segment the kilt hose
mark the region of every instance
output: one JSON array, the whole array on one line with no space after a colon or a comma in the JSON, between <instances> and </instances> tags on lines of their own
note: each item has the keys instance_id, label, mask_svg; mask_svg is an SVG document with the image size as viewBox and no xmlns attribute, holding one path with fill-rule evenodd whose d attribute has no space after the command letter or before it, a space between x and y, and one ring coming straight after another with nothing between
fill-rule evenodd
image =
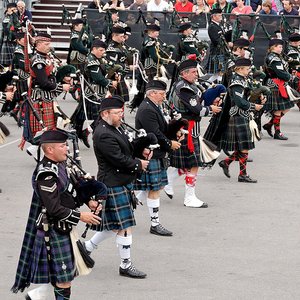
<instances>
[{"instance_id":1,"label":"kilt hose","mask_svg":"<svg viewBox=\"0 0 300 300\"><path fill-rule=\"evenodd\" d=\"M280 94L278 88L271 88L271 94L268 96L267 101L264 105L264 110L267 111L276 111L289 109L293 107L294 105L294 103L287 98L283 98Z\"/></svg>"},{"instance_id":2,"label":"kilt hose","mask_svg":"<svg viewBox=\"0 0 300 300\"><path fill-rule=\"evenodd\" d=\"M63 235L56 232L53 228L51 225L49 228L50 252L51 259L48 261L46 247L44 238L45 232L41 230L37 230L33 247L31 267L31 277L30 282L37 284L47 283L51 282L53 284L58 283L69 282L73 280L75 276L75 269L73 252L70 238L69 234Z\"/></svg>"},{"instance_id":3,"label":"kilt hose","mask_svg":"<svg viewBox=\"0 0 300 300\"><path fill-rule=\"evenodd\" d=\"M134 185L134 190L146 190L157 191L161 190L164 186L168 184L168 181L166 169L164 167L161 159L151 159L148 166L146 171L142 172L142 173L141 177L137 179Z\"/></svg>"},{"instance_id":4,"label":"kilt hose","mask_svg":"<svg viewBox=\"0 0 300 300\"><path fill-rule=\"evenodd\" d=\"M55 129L56 127L56 119L54 113L53 106L53 102L48 100L46 101L42 99L38 99L40 100L34 100L33 105L33 106L37 112L44 124L47 128L47 130ZM30 110L30 127L33 137L39 130L40 132L43 128L39 122L34 115L31 109Z\"/></svg>"},{"instance_id":5,"label":"kilt hose","mask_svg":"<svg viewBox=\"0 0 300 300\"><path fill-rule=\"evenodd\" d=\"M14 52L16 44L15 42L4 41L2 45L2 47L0 53L0 64L6 67L10 66L12 63L13 58L14 54Z\"/></svg>"},{"instance_id":6,"label":"kilt hose","mask_svg":"<svg viewBox=\"0 0 300 300\"><path fill-rule=\"evenodd\" d=\"M101 213L102 220L101 225L92 227L93 230L101 231L104 230L122 230L136 225L132 205L131 206L132 198L132 191L133 185L129 184L125 186L108 187L108 195Z\"/></svg>"},{"instance_id":7,"label":"kilt hose","mask_svg":"<svg viewBox=\"0 0 300 300\"><path fill-rule=\"evenodd\" d=\"M194 145L194 152L191 153L189 149L188 150L187 140L187 136L181 143L181 147L177 150L170 152L170 166L180 169L190 169L193 167L201 167L204 165L200 157L200 145L199 138L194 138L193 136L192 140Z\"/></svg>"},{"instance_id":8,"label":"kilt hose","mask_svg":"<svg viewBox=\"0 0 300 300\"><path fill-rule=\"evenodd\" d=\"M249 121L248 119L238 115L234 116L230 117L226 131L222 135L220 143L220 148L229 151L233 151L250 150L256 147L252 141L252 137L249 125Z\"/></svg>"}]
</instances>

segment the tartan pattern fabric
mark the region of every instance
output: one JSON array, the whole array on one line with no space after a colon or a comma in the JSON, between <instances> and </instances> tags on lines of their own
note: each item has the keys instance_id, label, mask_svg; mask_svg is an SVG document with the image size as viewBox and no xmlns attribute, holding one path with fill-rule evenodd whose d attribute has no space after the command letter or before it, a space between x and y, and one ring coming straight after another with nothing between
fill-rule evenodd
<instances>
[{"instance_id":1,"label":"tartan pattern fabric","mask_svg":"<svg viewBox=\"0 0 300 300\"><path fill-rule=\"evenodd\" d=\"M20 80L16 82L16 92L14 93L14 97L15 101L19 102L22 101L23 101L21 94L26 91L28 91L28 87L27 80Z\"/></svg>"},{"instance_id":2,"label":"tartan pattern fabric","mask_svg":"<svg viewBox=\"0 0 300 300\"><path fill-rule=\"evenodd\" d=\"M187 138L184 139L181 143L181 147L177 150L172 151L170 154L170 165L173 167L180 169L190 169L193 167L201 166L204 164L201 162L200 155L200 145L199 138L194 138L193 136L192 140L194 145L194 151L192 154L188 148L187 143Z\"/></svg>"},{"instance_id":3,"label":"tartan pattern fabric","mask_svg":"<svg viewBox=\"0 0 300 300\"><path fill-rule=\"evenodd\" d=\"M39 115L43 121L44 125L46 126L48 130L55 129L56 125L56 120L53 109L53 102L51 101L47 101L47 102L41 99L38 101L33 102L33 105ZM30 126L33 137L37 132L42 130L42 126L41 125L38 121L33 114L31 110L30 111Z\"/></svg>"},{"instance_id":4,"label":"tartan pattern fabric","mask_svg":"<svg viewBox=\"0 0 300 300\"><path fill-rule=\"evenodd\" d=\"M152 67L145 69L146 74L148 77L148 81L150 81L154 79L154 78L157 74L157 68L153 67Z\"/></svg>"},{"instance_id":5,"label":"tartan pattern fabric","mask_svg":"<svg viewBox=\"0 0 300 300\"><path fill-rule=\"evenodd\" d=\"M50 261L48 261L46 247L44 237L45 233L41 230L37 230L33 248L31 270L31 277L30 281L36 284L47 283L51 282L53 284L57 282L60 283L73 281L75 274L75 270L73 252L70 238L69 234L63 235L56 232L53 228L53 226L49 226L50 252Z\"/></svg>"},{"instance_id":6,"label":"tartan pattern fabric","mask_svg":"<svg viewBox=\"0 0 300 300\"><path fill-rule=\"evenodd\" d=\"M271 88L271 93L268 97L267 101L264 106L264 110L267 111L271 111L284 110L292 108L294 105L294 103L288 99L283 98L279 93L278 89L276 88Z\"/></svg>"},{"instance_id":7,"label":"tartan pattern fabric","mask_svg":"<svg viewBox=\"0 0 300 300\"><path fill-rule=\"evenodd\" d=\"M121 230L136 225L132 207L131 205L132 197L131 193L133 185L129 184L130 185L113 187L108 187L108 196L106 201L102 210L102 220L101 229L97 226L96 230Z\"/></svg>"},{"instance_id":8,"label":"tartan pattern fabric","mask_svg":"<svg viewBox=\"0 0 300 300\"><path fill-rule=\"evenodd\" d=\"M141 177L137 179L134 185L134 190L148 190L157 191L161 189L166 185L168 184L168 182L166 170L163 165L161 159L151 159L147 168L147 170L142 173Z\"/></svg>"},{"instance_id":9,"label":"tartan pattern fabric","mask_svg":"<svg viewBox=\"0 0 300 300\"><path fill-rule=\"evenodd\" d=\"M122 79L119 84L118 82L117 88L113 94L121 96L124 100L126 102L130 101L129 100L129 93L128 88L123 78Z\"/></svg>"},{"instance_id":10,"label":"tartan pattern fabric","mask_svg":"<svg viewBox=\"0 0 300 300\"><path fill-rule=\"evenodd\" d=\"M15 44L14 42L4 41L2 45L2 47L0 53L0 64L1 64L5 66L9 66L12 64L14 53L15 48Z\"/></svg>"},{"instance_id":11,"label":"tartan pattern fabric","mask_svg":"<svg viewBox=\"0 0 300 300\"><path fill-rule=\"evenodd\" d=\"M220 148L229 151L233 151L250 150L255 147L254 142L252 142L252 137L251 132L249 126L249 120L241 116L235 115L236 116L230 117L227 129L224 133L221 138L220 144Z\"/></svg>"},{"instance_id":12,"label":"tartan pattern fabric","mask_svg":"<svg viewBox=\"0 0 300 300\"><path fill-rule=\"evenodd\" d=\"M225 66L226 62L225 57L224 55L210 55L208 59L207 68L207 73L211 73L214 74L220 72L224 72L225 70Z\"/></svg>"}]
</instances>

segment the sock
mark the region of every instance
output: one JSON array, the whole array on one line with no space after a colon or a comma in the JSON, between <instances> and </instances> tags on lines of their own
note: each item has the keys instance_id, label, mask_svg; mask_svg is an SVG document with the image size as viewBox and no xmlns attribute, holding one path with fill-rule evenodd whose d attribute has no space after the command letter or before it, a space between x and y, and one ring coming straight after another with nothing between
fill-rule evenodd
<instances>
[{"instance_id":1,"label":"sock","mask_svg":"<svg viewBox=\"0 0 300 300\"><path fill-rule=\"evenodd\" d=\"M274 125L275 131L280 131L280 124L281 116L274 115L273 123Z\"/></svg>"},{"instance_id":2,"label":"sock","mask_svg":"<svg viewBox=\"0 0 300 300\"><path fill-rule=\"evenodd\" d=\"M34 289L33 289L27 293L30 298L33 299L43 300L47 300L47 298L49 298L50 286L51 288L50 284L42 284L42 285Z\"/></svg>"},{"instance_id":3,"label":"sock","mask_svg":"<svg viewBox=\"0 0 300 300\"><path fill-rule=\"evenodd\" d=\"M100 232L97 232L90 240L85 242L86 249L91 252L95 249L97 249L97 246L103 241L107 239L115 236L117 234L113 231L104 230Z\"/></svg>"},{"instance_id":4,"label":"sock","mask_svg":"<svg viewBox=\"0 0 300 300\"><path fill-rule=\"evenodd\" d=\"M54 291L55 299L58 300L68 300L70 299L71 291L71 287L67 288L60 288L56 286L54 287Z\"/></svg>"},{"instance_id":5,"label":"sock","mask_svg":"<svg viewBox=\"0 0 300 300\"><path fill-rule=\"evenodd\" d=\"M121 259L121 262L120 267L124 269L128 268L131 264L130 254L130 250L132 242L132 235L126 236L127 237L118 235L116 237L116 242L119 250L119 254Z\"/></svg>"},{"instance_id":6,"label":"sock","mask_svg":"<svg viewBox=\"0 0 300 300\"><path fill-rule=\"evenodd\" d=\"M196 175L195 175L191 173L187 173L185 179L186 185L190 187L195 187L196 181Z\"/></svg>"},{"instance_id":7,"label":"sock","mask_svg":"<svg viewBox=\"0 0 300 300\"><path fill-rule=\"evenodd\" d=\"M158 214L160 203L160 198L154 199L147 198L147 204L151 220L151 226L155 226L159 225L159 218Z\"/></svg>"},{"instance_id":8,"label":"sock","mask_svg":"<svg viewBox=\"0 0 300 300\"><path fill-rule=\"evenodd\" d=\"M225 159L224 161L227 166L229 166L231 162L236 161L239 159L238 156L238 152L236 151L234 151L231 155L226 158Z\"/></svg>"},{"instance_id":9,"label":"sock","mask_svg":"<svg viewBox=\"0 0 300 300\"><path fill-rule=\"evenodd\" d=\"M246 168L248 156L248 153L245 153L239 152L239 157L240 171L239 175L243 175L243 176L247 175Z\"/></svg>"}]
</instances>

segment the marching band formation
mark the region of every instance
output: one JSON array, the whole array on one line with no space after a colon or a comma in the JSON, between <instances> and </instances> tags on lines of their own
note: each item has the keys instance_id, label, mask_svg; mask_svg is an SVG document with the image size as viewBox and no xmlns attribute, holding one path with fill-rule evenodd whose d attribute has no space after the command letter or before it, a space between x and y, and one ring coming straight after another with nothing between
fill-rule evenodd
<instances>
[{"instance_id":1,"label":"marching band formation","mask_svg":"<svg viewBox=\"0 0 300 300\"><path fill-rule=\"evenodd\" d=\"M287 136L281 132L281 120L296 103L299 108L300 34L296 32L290 33L287 42L276 36L270 38L263 68L254 68L251 41L242 31L234 40L222 24L222 10L218 8L211 9L211 21L208 30L211 46L195 37L191 23L185 20L178 27L177 47L165 44L159 37L160 25L157 19L147 21L141 52L125 43L131 36L131 28L119 19L116 9L109 10L110 21L104 27L101 37L94 37L86 19L78 18L72 20L69 51L66 65L57 57L51 45L51 34L44 32L37 32L28 18L20 18L16 13L16 4L9 2L5 16L0 61L2 69L0 98L3 105L0 113L12 116L23 129L21 149L29 142L27 151L38 161L31 181L34 191L16 275L13 292L24 291L31 283L44 285L28 292L25 299L46 299L48 282L54 287L55 299L70 299L71 283L76 276L89 273L94 263L91 255L105 239L115 238L121 260L118 274L132 278L145 278L146 274L135 267L131 259L132 227L136 225L134 211L138 204L146 203L149 211L150 233L160 236L173 236L172 232L163 226L159 217L160 199L162 191L170 198L176 197L174 190L175 181L183 175L185 179L184 207L207 208L208 204L197 197L195 190L199 168L213 167L222 149L228 157L218 163L225 175L230 178L229 166L234 160L239 162L238 182L256 184L257 180L248 175L247 166L249 152L261 138L262 128L276 140L288 140ZM79 153L78 139L90 149L91 132L98 169L97 179L93 179L82 169ZM62 93L70 93L78 104L70 119L60 108L56 98ZM86 222L86 228L96 231L91 239L81 243L75 229L79 221ZM135 112L135 126L126 123L124 116L125 105ZM200 133L201 117L210 117L210 122L204 134ZM10 131L0 122L0 143ZM78 207L87 204L92 212L80 212ZM261 117L266 112L270 122L261 125ZM72 155L66 145L71 142ZM203 63L208 55L207 66Z\"/></svg>"}]
</instances>

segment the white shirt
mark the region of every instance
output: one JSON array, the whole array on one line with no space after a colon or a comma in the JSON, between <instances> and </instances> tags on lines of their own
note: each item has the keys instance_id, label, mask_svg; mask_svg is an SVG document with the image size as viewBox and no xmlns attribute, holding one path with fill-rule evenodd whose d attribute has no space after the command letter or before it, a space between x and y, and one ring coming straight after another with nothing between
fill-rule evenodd
<instances>
[{"instance_id":1,"label":"white shirt","mask_svg":"<svg viewBox=\"0 0 300 300\"><path fill-rule=\"evenodd\" d=\"M169 9L169 5L166 1L162 0L161 1L159 5L156 4L154 0L150 0L147 5L147 11L164 11Z\"/></svg>"}]
</instances>

